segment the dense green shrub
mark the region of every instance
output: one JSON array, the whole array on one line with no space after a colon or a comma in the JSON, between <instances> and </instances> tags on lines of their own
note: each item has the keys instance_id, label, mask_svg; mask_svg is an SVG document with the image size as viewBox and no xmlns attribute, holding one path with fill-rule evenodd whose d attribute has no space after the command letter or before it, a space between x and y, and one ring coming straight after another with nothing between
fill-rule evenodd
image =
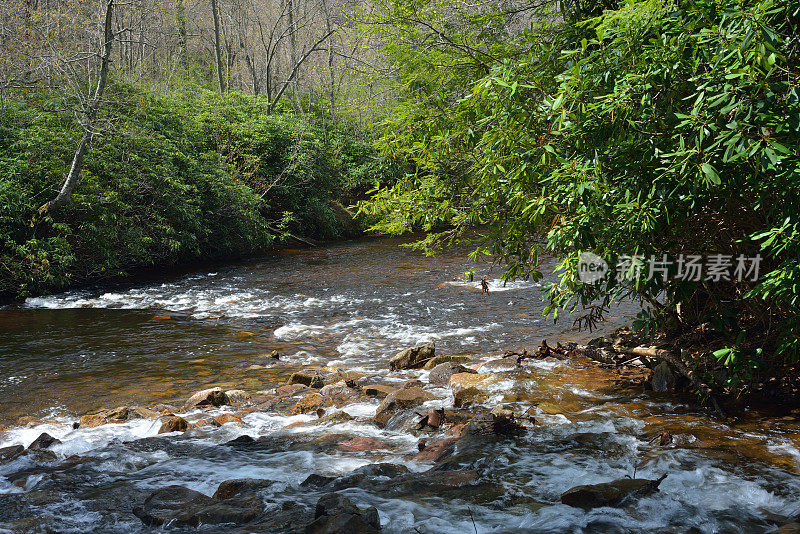
<instances>
[{"instance_id":1,"label":"dense green shrub","mask_svg":"<svg viewBox=\"0 0 800 534\"><path fill-rule=\"evenodd\" d=\"M268 115L261 100L234 92L223 96L191 86L176 92L163 94L118 82L109 88L108 102L102 109L104 122L85 159L81 179L70 203L33 229L29 222L39 206L54 197L66 175L80 131L69 104L55 95L36 93L2 101L0 116L0 296L25 296L55 290L72 284L130 273L134 269L243 255L265 250L278 235L289 231L320 238L341 237L348 225L330 204L353 188L367 188L365 182L379 179L369 143L341 127L326 133L309 117L290 114Z\"/></svg>"},{"instance_id":2,"label":"dense green shrub","mask_svg":"<svg viewBox=\"0 0 800 534\"><path fill-rule=\"evenodd\" d=\"M638 326L644 331L675 328L680 335L704 324L716 333L715 352L727 369L727 384L735 390L797 361L800 330L800 207L796 190L800 185L800 69L798 65L800 8L796 2L720 0L679 1L645 0L625 2L600 16L561 21L532 30L524 41L507 45L518 52L515 59L494 62L491 72L475 81L446 112L418 105L416 115L398 116L385 144L390 152L417 162L420 172L382 191L364 209L384 216L379 228L391 231L449 223L457 229L481 225L487 232L481 248L504 260L508 276L541 276L537 269L538 254L548 252L563 257L558 282L548 287L549 311L576 310L633 296L650 305ZM621 255L641 255L643 272L648 273L650 257L678 259L679 254L764 256L760 280L678 280L674 263L668 281L659 276L626 279L615 275L596 285L580 283L577 267L581 251L594 251L614 265ZM435 125L420 132L409 128L410 122Z\"/></svg>"}]
</instances>

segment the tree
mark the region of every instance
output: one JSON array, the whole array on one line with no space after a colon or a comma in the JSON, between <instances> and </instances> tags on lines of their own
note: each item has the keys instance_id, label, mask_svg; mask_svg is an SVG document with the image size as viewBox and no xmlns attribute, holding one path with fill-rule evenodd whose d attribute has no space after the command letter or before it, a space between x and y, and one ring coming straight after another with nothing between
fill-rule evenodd
<instances>
[{"instance_id":1,"label":"tree","mask_svg":"<svg viewBox=\"0 0 800 534\"><path fill-rule=\"evenodd\" d=\"M78 184L85 154L94 135L98 113L107 81L114 38L112 27L114 0L107 0L103 25L103 46L100 55L100 70L94 92L87 104L84 112L85 120L83 124L83 134L79 141L67 176L59 192L55 198L40 207L33 221L33 226L69 201L73 191Z\"/></svg>"}]
</instances>

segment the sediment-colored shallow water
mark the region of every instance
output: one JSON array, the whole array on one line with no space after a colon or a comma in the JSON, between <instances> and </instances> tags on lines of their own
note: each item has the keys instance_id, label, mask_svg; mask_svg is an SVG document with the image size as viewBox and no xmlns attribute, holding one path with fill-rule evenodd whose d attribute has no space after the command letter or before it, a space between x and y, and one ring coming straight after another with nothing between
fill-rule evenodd
<instances>
[{"instance_id":1,"label":"sediment-colored shallow water","mask_svg":"<svg viewBox=\"0 0 800 534\"><path fill-rule=\"evenodd\" d=\"M766 532L800 511L800 425L795 417L747 413L735 421L718 421L679 398L645 392L634 380L579 359L527 361L518 369L498 370L479 367L510 349L534 348L542 341L584 341L596 335L572 330L572 320L556 325L543 317L538 284L522 281L501 285L498 271L466 261L462 250L430 259L398 246L399 239L353 241L311 250L286 250L265 259L153 282L31 299L24 306L0 311L0 447L29 444L44 431L63 441L45 453L28 453L0 466L0 531L125 532L149 529L131 512L155 489L176 483L211 496L222 481L247 477L275 481L258 494L265 503L264 517L237 529L242 532L270 530L269 516L293 506L296 515L311 514L324 489L299 486L309 475L342 476L368 464L393 463L411 473L388 486L384 477L341 489L357 506L376 506L385 532L691 532ZM162 402L179 406L193 391L212 386L245 390L257 399L261 392L285 383L292 370L312 367L328 377L336 369L360 371L376 382L399 385L416 377L434 397L419 409L453 407L453 387L428 385L428 370L388 372L388 359L403 348L434 340L438 353L471 357L469 365L489 375L480 386L488 396L469 413L503 404L525 420L525 431L514 437L494 437L460 449L443 464L414 459L420 437L432 442L445 436L445 430L418 430L404 425L381 429L371 420L381 399L364 398L326 409L325 418L278 409L252 411L248 404L178 412L191 421L222 413L237 413L245 422L157 436L160 421L148 418L73 430L72 424L82 414L123 405L153 406ZM559 495L575 485L605 482L634 475L654 479L666 474L658 492L621 507L586 511L560 504ZM459 275L472 266L491 281L490 294L482 298L478 283L462 283ZM637 311L634 305L614 310L603 328L608 332L628 321ZM432 482L431 473L470 473L466 479ZM662 447L650 441L664 431L672 433L673 443ZM245 434L258 440L249 444L225 444ZM280 363L266 356L273 349L282 353ZM370 438L371 447L362 447L359 438ZM220 531L218 525L198 527L206 531Z\"/></svg>"}]
</instances>

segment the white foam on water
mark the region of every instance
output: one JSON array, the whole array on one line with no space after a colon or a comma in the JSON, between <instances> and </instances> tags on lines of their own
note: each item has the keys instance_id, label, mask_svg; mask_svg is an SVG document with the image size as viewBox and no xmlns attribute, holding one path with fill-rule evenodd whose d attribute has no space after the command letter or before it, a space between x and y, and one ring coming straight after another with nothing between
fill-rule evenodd
<instances>
[{"instance_id":1,"label":"white foam on water","mask_svg":"<svg viewBox=\"0 0 800 534\"><path fill-rule=\"evenodd\" d=\"M505 281L499 277L494 279L487 279L490 293L495 292L503 292L537 288L541 287L541 283L532 281L520 280ZM448 285L470 288L479 291L483 290L480 280L470 282L468 281L450 281L444 282Z\"/></svg>"}]
</instances>

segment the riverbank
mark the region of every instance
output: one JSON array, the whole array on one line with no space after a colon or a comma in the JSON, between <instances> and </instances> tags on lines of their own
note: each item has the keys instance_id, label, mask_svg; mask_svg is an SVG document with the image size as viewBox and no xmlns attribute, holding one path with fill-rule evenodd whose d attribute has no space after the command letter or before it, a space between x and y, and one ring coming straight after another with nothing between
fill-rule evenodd
<instances>
[{"instance_id":1,"label":"riverbank","mask_svg":"<svg viewBox=\"0 0 800 534\"><path fill-rule=\"evenodd\" d=\"M345 525L357 532L408 532L465 532L474 527L480 532L562 532L566 530L707 532L733 530L764 532L789 521L800 489L794 437L800 430L798 418L768 419L748 413L735 423L717 421L670 396L645 391L646 369L610 370L572 353L555 356L489 355L471 358L437 354L431 345L397 354L380 372L355 371L328 366L308 366L280 353L262 355L247 372L258 374L264 389L228 389L235 384L209 388L162 405L113 407L72 420L29 422L3 432L2 475L0 524L7 528L45 528L56 520L78 528L102 514L102 524L111 531L137 531L166 522L209 530L222 527L265 532L336 532ZM82 512L66 520L62 513L77 506Z\"/></svg>"},{"instance_id":2,"label":"riverbank","mask_svg":"<svg viewBox=\"0 0 800 534\"><path fill-rule=\"evenodd\" d=\"M342 119L332 126L323 111L301 114L268 110L264 98L234 93L223 95L192 85L166 92L121 81L112 81L107 94L117 104L102 107L100 121L114 125L96 137L86 155L79 182L69 202L44 219L33 224L33 214L59 191L69 168L82 128L60 94L41 91L5 98L2 104L0 161L0 299L7 301L72 289L154 269L180 270L183 265L261 255L282 239L335 240L354 235L361 227L338 201L357 197L376 183L394 179L395 164L375 154L370 135Z\"/></svg>"}]
</instances>

